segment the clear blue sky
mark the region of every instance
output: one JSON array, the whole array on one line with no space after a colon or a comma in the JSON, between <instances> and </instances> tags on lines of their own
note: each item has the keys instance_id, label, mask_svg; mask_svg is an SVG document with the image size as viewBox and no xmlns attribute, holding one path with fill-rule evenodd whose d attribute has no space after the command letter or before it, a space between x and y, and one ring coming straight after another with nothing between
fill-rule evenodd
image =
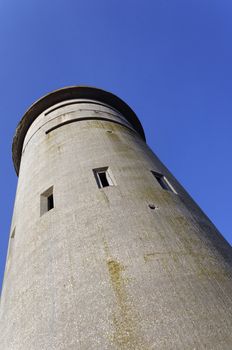
<instances>
[{"instance_id":1,"label":"clear blue sky","mask_svg":"<svg viewBox=\"0 0 232 350\"><path fill-rule=\"evenodd\" d=\"M118 95L132 107L139 117L144 127L148 143L216 225L228 241L232 242L231 220L232 208L231 174L232 126L232 0L77 0L0 0L0 79L1 113L0 144L1 169L0 174L0 207L1 211L0 230L0 282L3 274L11 218L17 181L11 159L11 143L16 126L28 106L40 97L50 91L67 85L86 84L106 89Z\"/></svg>"}]
</instances>

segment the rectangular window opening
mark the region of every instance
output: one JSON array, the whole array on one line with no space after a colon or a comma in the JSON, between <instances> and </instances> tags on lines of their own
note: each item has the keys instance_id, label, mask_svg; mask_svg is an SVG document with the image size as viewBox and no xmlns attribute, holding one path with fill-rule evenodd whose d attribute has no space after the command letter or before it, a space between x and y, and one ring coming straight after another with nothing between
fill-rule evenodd
<instances>
[{"instance_id":1,"label":"rectangular window opening","mask_svg":"<svg viewBox=\"0 0 232 350\"><path fill-rule=\"evenodd\" d=\"M41 216L47 212L54 208L54 201L53 190L53 186L51 187L43 193L41 194L40 199L40 214Z\"/></svg>"},{"instance_id":2,"label":"rectangular window opening","mask_svg":"<svg viewBox=\"0 0 232 350\"><path fill-rule=\"evenodd\" d=\"M160 186L165 190L170 191L176 194L177 194L177 193L173 187L164 175L161 174L153 171L151 171L151 172L156 179Z\"/></svg>"},{"instance_id":3,"label":"rectangular window opening","mask_svg":"<svg viewBox=\"0 0 232 350\"><path fill-rule=\"evenodd\" d=\"M105 167L103 168L93 169L94 174L98 187L101 188L111 186L115 186L116 184L113 178L112 174L109 169L109 167Z\"/></svg>"}]
</instances>

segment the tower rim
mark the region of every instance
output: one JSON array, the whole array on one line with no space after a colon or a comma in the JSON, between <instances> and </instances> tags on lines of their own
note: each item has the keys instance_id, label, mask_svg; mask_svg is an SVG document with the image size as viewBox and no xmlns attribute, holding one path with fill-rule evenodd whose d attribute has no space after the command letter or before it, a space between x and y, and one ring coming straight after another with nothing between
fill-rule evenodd
<instances>
[{"instance_id":1,"label":"tower rim","mask_svg":"<svg viewBox=\"0 0 232 350\"><path fill-rule=\"evenodd\" d=\"M105 103L117 110L129 121L145 142L146 142L145 134L142 125L137 116L127 103L112 93L102 89L90 86L68 86L53 91L43 96L30 106L23 116L16 129L15 135L13 139L12 150L12 156L15 169L17 176L19 171L22 153L23 143L28 130L32 124L41 113L55 104L74 99L89 99Z\"/></svg>"}]
</instances>

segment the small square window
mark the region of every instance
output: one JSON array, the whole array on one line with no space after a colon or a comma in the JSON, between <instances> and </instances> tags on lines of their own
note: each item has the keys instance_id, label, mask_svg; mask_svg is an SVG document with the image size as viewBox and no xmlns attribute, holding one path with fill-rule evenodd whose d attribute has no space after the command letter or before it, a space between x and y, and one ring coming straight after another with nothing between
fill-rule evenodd
<instances>
[{"instance_id":1,"label":"small square window","mask_svg":"<svg viewBox=\"0 0 232 350\"><path fill-rule=\"evenodd\" d=\"M151 172L156 179L157 181L163 189L173 192L173 193L177 193L173 187L164 175L161 174L153 171L151 171Z\"/></svg>"},{"instance_id":2,"label":"small square window","mask_svg":"<svg viewBox=\"0 0 232 350\"><path fill-rule=\"evenodd\" d=\"M109 169L109 167L102 167L104 168L93 169L93 171L98 187L101 188L111 186L115 186L115 182L113 178L112 174Z\"/></svg>"},{"instance_id":3,"label":"small square window","mask_svg":"<svg viewBox=\"0 0 232 350\"><path fill-rule=\"evenodd\" d=\"M40 214L41 216L47 212L54 208L54 201L53 190L53 186L51 187L43 193L41 194L40 199Z\"/></svg>"}]
</instances>

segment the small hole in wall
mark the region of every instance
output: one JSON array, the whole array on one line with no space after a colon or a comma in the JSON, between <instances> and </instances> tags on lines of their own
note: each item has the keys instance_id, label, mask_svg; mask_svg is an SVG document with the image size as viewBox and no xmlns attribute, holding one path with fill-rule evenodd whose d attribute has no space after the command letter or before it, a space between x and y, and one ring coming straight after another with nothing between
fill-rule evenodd
<instances>
[{"instance_id":1,"label":"small hole in wall","mask_svg":"<svg viewBox=\"0 0 232 350\"><path fill-rule=\"evenodd\" d=\"M159 208L157 207L159 206L157 206L152 203L148 205L150 209L154 210Z\"/></svg>"},{"instance_id":2,"label":"small hole in wall","mask_svg":"<svg viewBox=\"0 0 232 350\"><path fill-rule=\"evenodd\" d=\"M112 134L113 133L112 130L107 130L107 134L108 133Z\"/></svg>"}]
</instances>

